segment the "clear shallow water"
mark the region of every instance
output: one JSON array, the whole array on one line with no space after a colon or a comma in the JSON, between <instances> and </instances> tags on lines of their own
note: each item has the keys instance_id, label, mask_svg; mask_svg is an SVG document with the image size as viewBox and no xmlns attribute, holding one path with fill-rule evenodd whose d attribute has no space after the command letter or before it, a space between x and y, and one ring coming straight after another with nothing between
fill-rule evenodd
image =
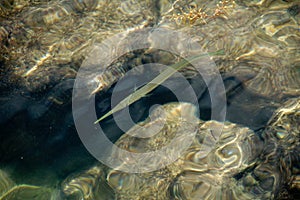
<instances>
[{"instance_id":1,"label":"clear shallow water","mask_svg":"<svg viewBox=\"0 0 300 200\"><path fill-rule=\"evenodd\" d=\"M6 1L1 4L1 86L1 118L1 169L11 176L13 182L61 189L62 182L71 174L76 174L97 164L96 160L87 152L77 135L72 116L71 105L72 84L81 63L89 54L95 42L99 43L108 37L129 29L134 30L138 27L165 27L175 29L194 28L186 31L197 39L203 50L212 52L224 47L226 54L222 56L215 56L213 59L223 78L226 91L228 109L226 120L246 126L258 132L264 129L275 110L290 98L299 96L300 85L299 58L299 2L272 1L252 2L236 2L235 8L228 9L229 15L226 20L222 17L199 19L191 24L176 21L173 13L187 19L189 9L207 4L207 15L214 15L217 2L198 1L194 3L179 1L174 4L164 1L126 1L121 3L117 1L90 1L44 1L38 2ZM113 84L128 70L141 64L157 62L168 66L178 61L178 57L162 51L139 51L124 56L117 60L107 72L111 72L103 75L107 88L96 95L96 109L99 117L109 110ZM134 121L143 121L152 105L176 101L174 95L165 88L159 87L148 97L142 99L131 106L131 111ZM210 97L202 78L186 70L185 74L193 88L197 91L201 119L210 121L211 107ZM110 118L101 124L110 139L116 141L124 131L119 130ZM123 91L133 91L135 86L131 78ZM294 163L296 171L281 179L286 180L298 173L299 164ZM292 127L295 132L299 134L299 127ZM175 77L171 82L178 83ZM87 184L95 189L94 184Z\"/></svg>"}]
</instances>

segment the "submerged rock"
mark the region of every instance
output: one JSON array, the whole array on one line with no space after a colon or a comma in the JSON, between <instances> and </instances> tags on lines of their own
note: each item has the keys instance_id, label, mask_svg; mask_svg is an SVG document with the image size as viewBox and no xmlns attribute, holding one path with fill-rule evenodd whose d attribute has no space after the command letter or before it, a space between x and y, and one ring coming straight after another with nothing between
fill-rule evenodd
<instances>
[{"instance_id":1,"label":"submerged rock","mask_svg":"<svg viewBox=\"0 0 300 200\"><path fill-rule=\"evenodd\" d=\"M299 194L300 192L299 188L300 164L300 128L299 124L300 118L300 98L293 98L284 103L284 105L277 110L269 122L267 127L263 134L263 138L268 142L265 148L265 154L269 155L268 157L268 161L270 165L277 166L280 170L280 174L284 177L285 183L287 190L291 190L288 194L284 194L285 190L278 196L284 200L286 195L291 199L295 199L299 198Z\"/></svg>"},{"instance_id":2,"label":"submerged rock","mask_svg":"<svg viewBox=\"0 0 300 200\"><path fill-rule=\"evenodd\" d=\"M258 94L282 99L288 96L299 95L299 48L299 27L300 15L296 13L298 4L286 1L242 1L220 1L224 3L217 6L217 1L208 2L201 0L191 2L186 0L174 1L118 1L92 0L80 1L76 0L68 1L53 0L28 3L21 1L5 1L2 8L13 7L14 15L4 14L1 24L1 47L2 59L7 67L11 69L13 75L18 77L28 90L35 92L42 91L68 78L75 78L77 70L96 44L115 34L126 31L128 35L138 31L142 28L151 26L183 30L198 42L203 51L214 52L223 48L227 55L213 57L221 72L230 72L242 64L252 70L257 75L247 82L247 87ZM134 56L126 55L107 69L112 73L109 78L107 74L103 74L103 80L109 87L133 67L138 66L141 62L131 63L130 68L126 63L130 62ZM201 14L200 10L204 5L208 8L202 11L208 15L215 15L223 9L222 13L204 22L201 18L193 24L179 23L174 19L174 15L189 17L188 13L192 11ZM156 62L167 60L166 56L174 60L174 55L168 56L164 54L160 58L156 58Z\"/></svg>"},{"instance_id":3,"label":"submerged rock","mask_svg":"<svg viewBox=\"0 0 300 200\"><path fill-rule=\"evenodd\" d=\"M4 171L0 170L0 199L3 200L11 200L22 199L27 200L25 199L38 200L51 200L52 196L53 190L46 188L36 186L28 185L16 185L8 176Z\"/></svg>"},{"instance_id":4,"label":"submerged rock","mask_svg":"<svg viewBox=\"0 0 300 200\"><path fill-rule=\"evenodd\" d=\"M293 175L297 176L292 163L299 162L299 129L298 125L300 99L293 99L288 101L279 109L275 113L264 131L255 133L251 129L228 122L222 123L214 121L208 121L194 120L197 125L196 131L191 145L182 153L178 159L169 165L155 171L144 173L128 173L123 171L135 170L133 167L140 164L141 169L146 166L141 163L149 163L148 166L160 164L162 158L170 159L172 154L177 155L176 147L166 155L149 158L145 157L147 162L142 161L137 162L123 155L117 150L112 150L111 159L123 158L115 162L120 162L120 168L112 169L102 165L94 167L92 171L98 170L92 175L87 175L91 170L87 171L68 181L64 182L63 190L68 197L71 187L75 191L81 191L82 194L87 195L86 200L91 195L96 195L98 190L94 190L95 187L101 187L101 184L108 185L114 190L116 199L236 199L271 199L278 198L281 190L293 181ZM120 148L132 153L141 153L157 151L174 140L179 140L178 145L186 142L193 134L189 128L194 127L190 123L195 119L194 113L195 109L193 105L185 103L170 103L162 106L163 112L158 108L151 113L148 119L138 124L121 137L115 144ZM98 182L97 186L90 185L87 191L85 180L89 177L90 181L95 182L97 177ZM153 131L157 134L150 138L144 138L149 132ZM75 187L73 182L77 182ZM299 183L295 180L294 184ZM92 190L96 193L91 193Z\"/></svg>"}]
</instances>

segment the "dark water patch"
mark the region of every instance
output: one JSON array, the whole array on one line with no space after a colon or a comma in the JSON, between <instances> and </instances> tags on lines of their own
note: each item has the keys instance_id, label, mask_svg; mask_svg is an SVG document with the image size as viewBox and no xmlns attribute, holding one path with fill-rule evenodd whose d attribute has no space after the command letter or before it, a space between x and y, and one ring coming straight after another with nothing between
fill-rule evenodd
<instances>
[{"instance_id":1,"label":"dark water patch","mask_svg":"<svg viewBox=\"0 0 300 200\"><path fill-rule=\"evenodd\" d=\"M76 112L80 118L85 118L86 114L92 111L87 97L86 105L77 109L72 111L71 99L74 80L70 79L60 83L54 87L40 99L41 94L36 94L31 98L25 95L18 98L11 98L4 101L2 112L0 127L2 131L0 135L0 160L3 166L12 166L14 178L20 183L39 184L47 184L50 175L52 181L62 180L69 174L92 165L97 161L87 152L80 139L74 126L73 112ZM253 93L247 90L244 85L243 79L235 76L227 76L223 76L227 101L227 115L226 120L248 126L254 130L263 128L271 116L276 106L272 101ZM166 86L172 86L172 90L164 86L159 86L149 94L132 104L129 108L131 120L136 123L145 119L149 114L153 106L178 101L175 93L181 96L187 96L187 88L183 85L179 79L175 77L166 81ZM195 92L199 106L200 112L200 118L204 120L210 120L212 107L210 98L211 96L206 85L200 75L193 78L188 79L189 83ZM96 108L97 116L101 116L111 109L111 97L114 91L115 84L106 91L95 96L95 105L91 108ZM112 116L99 123L108 138L113 142L117 141L130 127L125 130L121 130L116 123ZM136 89L135 81L128 79L120 90L115 92L126 94L130 94ZM121 123L126 124L127 118L122 119ZM189 103L189 97L185 100Z\"/></svg>"},{"instance_id":2,"label":"dark water patch","mask_svg":"<svg viewBox=\"0 0 300 200\"><path fill-rule=\"evenodd\" d=\"M300 3L298 4L296 4L288 8L287 11L290 15L294 17L295 16L299 14L300 12Z\"/></svg>"},{"instance_id":3,"label":"dark water patch","mask_svg":"<svg viewBox=\"0 0 300 200\"><path fill-rule=\"evenodd\" d=\"M14 95L7 99L2 99L0 130L1 128L0 141L0 163L4 166L10 166L14 169L13 176L21 183L26 183L35 184L39 183L46 184L49 179L53 180L64 179L70 173L83 168L95 162L95 160L86 150L82 144L78 136L74 125L71 106L71 101L72 89L74 80L67 80L54 87L45 97L41 99L19 95Z\"/></svg>"},{"instance_id":4,"label":"dark water patch","mask_svg":"<svg viewBox=\"0 0 300 200\"><path fill-rule=\"evenodd\" d=\"M255 130L265 127L265 126L271 117L274 111L278 108L279 104L270 99L266 97L261 96L250 91L244 86L243 80L238 77L232 76L224 78L224 82L226 90L227 102L227 111L226 120L235 123L241 124Z\"/></svg>"},{"instance_id":5,"label":"dark water patch","mask_svg":"<svg viewBox=\"0 0 300 200\"><path fill-rule=\"evenodd\" d=\"M2 94L0 100L1 103L0 108L0 125L6 123L16 115L22 112L27 112L27 116L33 120L37 119L43 116L47 111L51 109L56 109L53 105L58 104L58 105L70 103L71 96L74 82L73 78L62 82L50 89L49 88L50 92L46 93L45 92L41 93L33 93L26 90L25 88L15 89L8 95ZM5 93L9 93L9 89L8 91Z\"/></svg>"}]
</instances>

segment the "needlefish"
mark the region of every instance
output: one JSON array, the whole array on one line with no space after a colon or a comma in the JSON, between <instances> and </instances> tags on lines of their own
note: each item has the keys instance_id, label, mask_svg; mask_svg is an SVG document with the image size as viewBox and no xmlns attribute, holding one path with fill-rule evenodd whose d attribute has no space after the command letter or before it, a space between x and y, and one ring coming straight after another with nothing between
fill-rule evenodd
<instances>
[{"instance_id":1,"label":"needlefish","mask_svg":"<svg viewBox=\"0 0 300 200\"><path fill-rule=\"evenodd\" d=\"M211 56L218 55L222 55L224 54L224 50L222 49L215 52L208 53L204 53L199 55L192 56L182 60L172 65L165 70L157 76L151 81L149 83L138 89L133 93L131 94L121 101L112 109L100 118L93 123L96 124L113 114L123 109L137 101L152 91L165 81L175 73L180 70L182 69L192 62L197 60L202 57L207 55Z\"/></svg>"}]
</instances>

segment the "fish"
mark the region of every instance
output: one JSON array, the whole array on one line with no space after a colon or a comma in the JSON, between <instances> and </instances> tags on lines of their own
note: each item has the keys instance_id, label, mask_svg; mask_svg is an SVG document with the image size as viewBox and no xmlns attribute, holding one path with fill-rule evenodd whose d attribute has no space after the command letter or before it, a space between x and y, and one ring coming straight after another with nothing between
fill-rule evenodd
<instances>
[{"instance_id":1,"label":"fish","mask_svg":"<svg viewBox=\"0 0 300 200\"><path fill-rule=\"evenodd\" d=\"M211 56L218 55L222 55L224 54L224 50L222 49L215 52L208 53L204 53L199 55L192 56L182 60L172 65L161 73L151 81L149 83L138 89L133 93L128 96L119 103L112 109L100 118L93 123L96 124L113 114L121 110L142 98L143 97L148 94L156 88L170 77L177 71L182 69L192 62L195 61L200 58L208 55Z\"/></svg>"}]
</instances>

